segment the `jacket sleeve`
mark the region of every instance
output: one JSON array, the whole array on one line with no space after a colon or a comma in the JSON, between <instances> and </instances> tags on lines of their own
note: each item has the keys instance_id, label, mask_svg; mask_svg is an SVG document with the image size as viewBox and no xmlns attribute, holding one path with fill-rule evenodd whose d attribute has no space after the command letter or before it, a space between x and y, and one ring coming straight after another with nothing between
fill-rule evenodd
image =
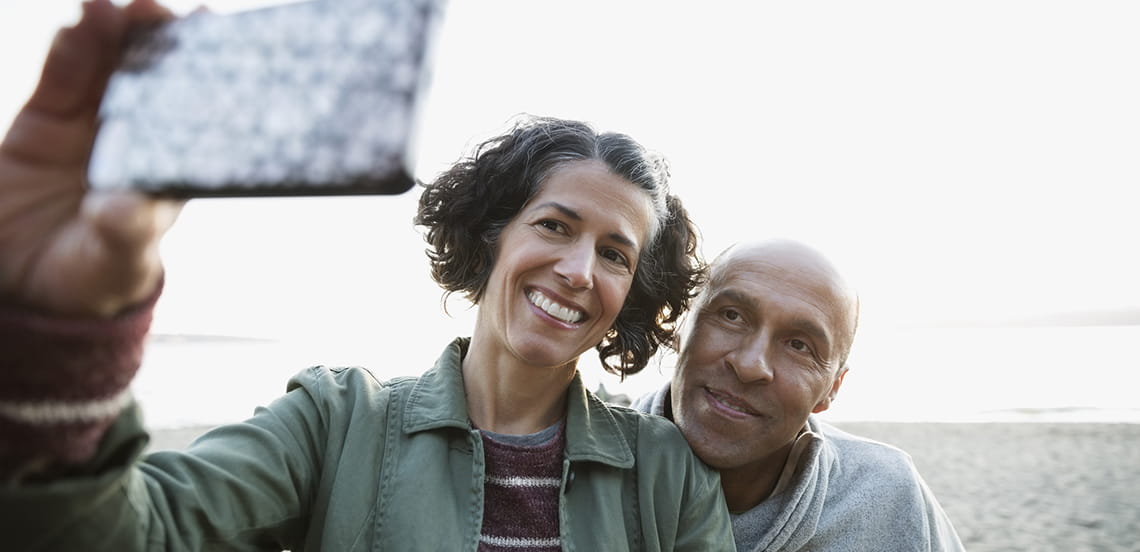
<instances>
[{"instance_id":1,"label":"jacket sleeve","mask_svg":"<svg viewBox=\"0 0 1140 552\"><path fill-rule=\"evenodd\" d=\"M639 442L644 443L637 463L657 473L657 477L643 478L645 484L652 485L653 489L643 488L639 494L644 497L652 496L658 521L657 534L645 534L647 548L691 552L736 551L730 518L717 472L698 459L673 423L658 417L645 417L642 422Z\"/></svg>"},{"instance_id":2,"label":"jacket sleeve","mask_svg":"<svg viewBox=\"0 0 1140 552\"><path fill-rule=\"evenodd\" d=\"M718 474L703 464L694 456L683 499L674 550L679 551L736 551L731 523Z\"/></svg>"},{"instance_id":3,"label":"jacket sleeve","mask_svg":"<svg viewBox=\"0 0 1140 552\"><path fill-rule=\"evenodd\" d=\"M145 337L150 325L155 302L158 296L158 291L149 300L112 318L63 317L8 304L0 304L0 485L13 485L27 478L51 476L52 472L73 469L91 459L104 434L131 401L129 386L141 362Z\"/></svg>"},{"instance_id":4,"label":"jacket sleeve","mask_svg":"<svg viewBox=\"0 0 1140 552\"><path fill-rule=\"evenodd\" d=\"M321 461L324 415L311 392L320 383L310 370L295 377L288 393L243 423L220 427L199 438L185 451L166 451L140 457L147 440L136 407L129 408L111 425L92 460L65 475L42 483L29 482L0 489L0 530L6 545L16 550L81 550L102 551L161 550L206 550L224 542L226 550L257 550L296 547L304 540L306 511Z\"/></svg>"}]
</instances>

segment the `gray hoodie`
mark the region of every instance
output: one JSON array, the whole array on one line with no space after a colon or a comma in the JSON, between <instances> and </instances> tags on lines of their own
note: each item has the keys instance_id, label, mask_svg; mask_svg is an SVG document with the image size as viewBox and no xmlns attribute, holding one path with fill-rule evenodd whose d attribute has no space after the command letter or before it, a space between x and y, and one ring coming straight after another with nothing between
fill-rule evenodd
<instances>
[{"instance_id":1,"label":"gray hoodie","mask_svg":"<svg viewBox=\"0 0 1140 552\"><path fill-rule=\"evenodd\" d=\"M743 552L777 551L849 552L882 551L963 551L963 546L949 519L917 471L909 455L895 447L846 433L812 415L809 419L776 489L771 496L750 510L731 516L737 549ZM634 401L632 408L658 415L665 415L665 405L669 398L669 385Z\"/></svg>"}]
</instances>

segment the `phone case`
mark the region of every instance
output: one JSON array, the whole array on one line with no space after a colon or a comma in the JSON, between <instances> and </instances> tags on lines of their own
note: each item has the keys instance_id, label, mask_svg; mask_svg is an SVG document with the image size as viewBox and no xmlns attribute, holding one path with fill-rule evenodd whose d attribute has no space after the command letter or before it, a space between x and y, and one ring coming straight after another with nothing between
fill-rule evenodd
<instances>
[{"instance_id":1,"label":"phone case","mask_svg":"<svg viewBox=\"0 0 1140 552\"><path fill-rule=\"evenodd\" d=\"M433 0L312 0L222 15L200 11L133 37L100 106L100 127L87 173L91 188L133 188L157 195L180 197L357 194L398 194L414 185L412 148L419 102L427 83L429 52L441 5Z\"/></svg>"}]
</instances>

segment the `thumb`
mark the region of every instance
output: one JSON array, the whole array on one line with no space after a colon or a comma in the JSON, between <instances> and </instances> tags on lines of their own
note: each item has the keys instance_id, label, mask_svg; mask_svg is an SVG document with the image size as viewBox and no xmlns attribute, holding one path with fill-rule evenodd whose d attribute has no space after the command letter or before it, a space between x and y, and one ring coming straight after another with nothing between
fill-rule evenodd
<instances>
[{"instance_id":1,"label":"thumb","mask_svg":"<svg viewBox=\"0 0 1140 552\"><path fill-rule=\"evenodd\" d=\"M81 217L87 220L94 230L112 247L144 247L151 242L157 242L174 223L180 213L185 201L152 198L133 191L108 191L89 193L84 199L81 211Z\"/></svg>"}]
</instances>

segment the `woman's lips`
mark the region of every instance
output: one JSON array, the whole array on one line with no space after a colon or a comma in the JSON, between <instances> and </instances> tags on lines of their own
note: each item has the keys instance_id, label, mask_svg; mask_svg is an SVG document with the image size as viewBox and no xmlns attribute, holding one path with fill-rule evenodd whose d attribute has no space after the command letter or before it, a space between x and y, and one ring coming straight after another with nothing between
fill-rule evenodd
<instances>
[{"instance_id":1,"label":"woman's lips","mask_svg":"<svg viewBox=\"0 0 1140 552\"><path fill-rule=\"evenodd\" d=\"M572 325L580 324L586 317L585 312L573 305L564 305L559 301L550 297L545 293L538 289L528 291L527 296L532 305L538 308L550 316L565 324Z\"/></svg>"}]
</instances>

